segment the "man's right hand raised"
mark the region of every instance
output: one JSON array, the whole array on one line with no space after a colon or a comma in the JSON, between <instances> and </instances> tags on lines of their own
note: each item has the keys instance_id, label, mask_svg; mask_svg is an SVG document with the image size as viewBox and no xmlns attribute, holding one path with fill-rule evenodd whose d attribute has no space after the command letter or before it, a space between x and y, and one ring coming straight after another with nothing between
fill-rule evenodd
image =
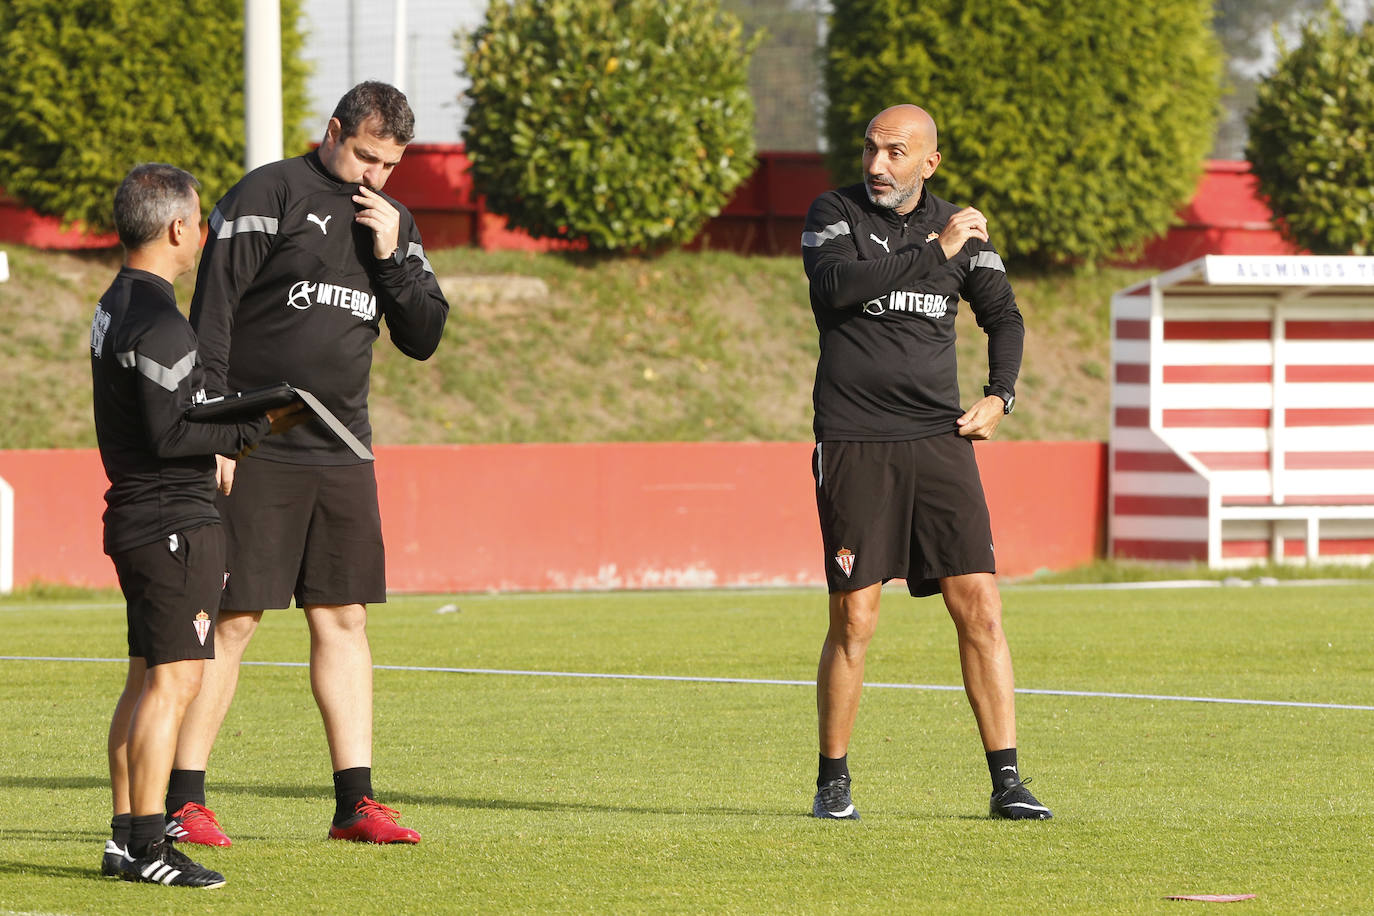
<instances>
[{"instance_id":1,"label":"man's right hand raised","mask_svg":"<svg viewBox=\"0 0 1374 916\"><path fill-rule=\"evenodd\" d=\"M969 207L960 210L953 215L938 235L937 239L947 259L953 258L963 247L968 240L975 238L984 241L988 240L986 217L975 208Z\"/></svg>"}]
</instances>

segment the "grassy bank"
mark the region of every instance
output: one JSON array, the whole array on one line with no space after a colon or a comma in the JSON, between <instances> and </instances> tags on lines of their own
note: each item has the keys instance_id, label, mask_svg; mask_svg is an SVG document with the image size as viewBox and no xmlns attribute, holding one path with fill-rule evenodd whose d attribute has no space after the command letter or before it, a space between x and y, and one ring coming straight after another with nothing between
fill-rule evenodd
<instances>
[{"instance_id":1,"label":"grassy bank","mask_svg":"<svg viewBox=\"0 0 1374 916\"><path fill-rule=\"evenodd\" d=\"M816 354L816 335L799 258L752 258L720 253L673 253L654 259L572 256L453 249L430 254L453 308L444 343L433 359L415 364L384 341L376 348L372 403L376 441L386 443L717 440L804 440L810 438L810 391ZM119 264L117 254L45 252L10 246L11 280L0 285L0 318L8 329L0 343L0 448L92 447L87 339L92 308ZM1110 294L1151 272L1105 268L1091 273L1012 274L1028 332L1016 414L999 435L1013 439L1105 439L1108 428L1108 302ZM984 338L968 314L960 314L961 387L967 404L986 381ZM183 309L190 300L190 278L177 286Z\"/></svg>"}]
</instances>

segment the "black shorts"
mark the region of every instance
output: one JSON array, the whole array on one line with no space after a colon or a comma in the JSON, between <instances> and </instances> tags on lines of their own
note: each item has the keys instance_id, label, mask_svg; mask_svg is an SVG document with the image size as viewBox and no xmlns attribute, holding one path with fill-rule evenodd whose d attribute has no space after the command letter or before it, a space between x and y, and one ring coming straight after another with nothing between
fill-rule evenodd
<instances>
[{"instance_id":1,"label":"black shorts","mask_svg":"<svg viewBox=\"0 0 1374 916\"><path fill-rule=\"evenodd\" d=\"M221 526L209 523L111 556L126 603L129 656L143 658L148 667L185 660L214 658L214 630L224 578L225 539Z\"/></svg>"},{"instance_id":2,"label":"black shorts","mask_svg":"<svg viewBox=\"0 0 1374 916\"><path fill-rule=\"evenodd\" d=\"M297 606L367 604L385 601L385 559L373 463L338 466L295 465L248 457L238 462L230 496L216 496L226 533L228 578L221 606L224 610L249 611L289 607L294 596Z\"/></svg>"},{"instance_id":3,"label":"black shorts","mask_svg":"<svg viewBox=\"0 0 1374 916\"><path fill-rule=\"evenodd\" d=\"M911 596L938 595L941 577L995 571L990 521L971 441L953 434L906 441L888 442L818 442L812 457L829 592L854 590L895 578L905 579Z\"/></svg>"}]
</instances>

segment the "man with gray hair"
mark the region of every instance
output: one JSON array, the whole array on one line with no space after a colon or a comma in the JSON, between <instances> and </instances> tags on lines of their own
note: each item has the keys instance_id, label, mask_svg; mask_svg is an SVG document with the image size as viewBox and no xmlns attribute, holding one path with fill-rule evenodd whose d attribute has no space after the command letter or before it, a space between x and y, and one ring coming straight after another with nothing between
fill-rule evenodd
<instances>
[{"instance_id":1,"label":"man with gray hair","mask_svg":"<svg viewBox=\"0 0 1374 916\"><path fill-rule=\"evenodd\" d=\"M971 443L991 438L1012 410L1025 330L1001 257L989 242L986 217L973 207L960 208L937 197L925 186L941 162L935 122L925 110L907 103L884 109L871 120L863 138L863 182L818 196L807 214L801 251L821 347L813 393L815 413L813 470L829 594L828 625L817 672L819 759L813 815L823 819L857 820L847 758L862 689L866 650L876 628L883 583L900 577L913 597L941 595L955 627L965 688L977 723L992 783L988 813L995 818L1044 820L1053 816L1026 788L1018 763L1012 661L1003 630L990 519ZM988 338L988 386L967 409L961 406L957 372L955 318L962 298Z\"/></svg>"},{"instance_id":2,"label":"man with gray hair","mask_svg":"<svg viewBox=\"0 0 1374 916\"><path fill-rule=\"evenodd\" d=\"M186 413L203 384L196 339L176 305L172 282L194 266L201 239L199 184L189 173L169 165L153 163L136 166L120 184L114 199L114 222L125 251L124 265L95 308L90 337L94 417L100 456L110 483L104 516L104 550L112 558L126 602L129 665L125 686L114 711L107 741L114 815L102 863L102 874L133 881L200 887L224 885L225 877L190 860L165 839L162 802L184 713L199 690L205 660L214 657L214 633L224 566L224 539L214 502L216 455L239 455L288 423L283 408L245 422L219 424L190 422Z\"/></svg>"},{"instance_id":3,"label":"man with gray hair","mask_svg":"<svg viewBox=\"0 0 1374 916\"><path fill-rule=\"evenodd\" d=\"M407 208L380 192L415 132L413 116L403 93L382 82L363 82L339 101L318 150L253 170L215 206L190 311L206 362L207 388L213 396L285 381L312 391L362 443L372 442L367 403L372 350L384 321L396 347L412 359L428 359L442 337L448 309ZM378 843L417 843L420 833L397 823L398 812L376 800L372 785L372 656L366 630L368 606L386 600L384 550L373 463L358 458L322 425L304 424L240 462L220 461L220 508L226 529L228 578L221 604L220 656L206 671L205 688L186 715L166 801L168 834L182 841L224 846L231 842L205 803L205 776L212 747L236 690L240 661L265 608L302 607L309 630L311 687L322 716L333 772L335 804L329 838Z\"/></svg>"}]
</instances>

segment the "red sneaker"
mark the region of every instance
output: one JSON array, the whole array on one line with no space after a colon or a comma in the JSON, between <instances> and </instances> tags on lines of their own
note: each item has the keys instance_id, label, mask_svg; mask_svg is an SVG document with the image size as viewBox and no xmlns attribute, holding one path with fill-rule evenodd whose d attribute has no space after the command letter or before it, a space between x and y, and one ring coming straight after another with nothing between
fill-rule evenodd
<instances>
[{"instance_id":1,"label":"red sneaker","mask_svg":"<svg viewBox=\"0 0 1374 916\"><path fill-rule=\"evenodd\" d=\"M230 838L224 833L217 822L215 813L203 805L193 802L187 802L173 814L166 824L165 832L167 837L177 842L220 847L228 847L232 845Z\"/></svg>"},{"instance_id":2,"label":"red sneaker","mask_svg":"<svg viewBox=\"0 0 1374 916\"><path fill-rule=\"evenodd\" d=\"M399 812L365 796L355 807L356 815L343 826L330 825L328 838L383 844L401 843L414 844L420 842L420 834L415 830L397 825Z\"/></svg>"}]
</instances>

